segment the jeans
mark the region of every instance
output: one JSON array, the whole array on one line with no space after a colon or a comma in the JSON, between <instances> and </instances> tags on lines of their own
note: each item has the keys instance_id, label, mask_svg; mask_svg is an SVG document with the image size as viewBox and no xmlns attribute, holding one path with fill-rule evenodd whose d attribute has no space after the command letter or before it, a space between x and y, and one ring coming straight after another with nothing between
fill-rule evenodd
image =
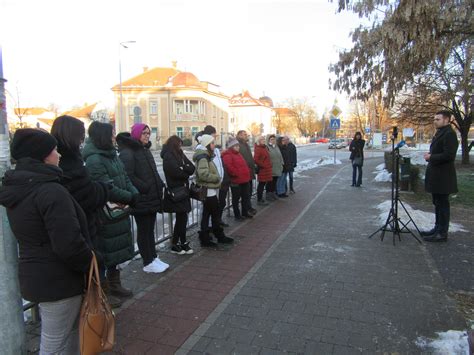
<instances>
[{"instance_id":1,"label":"jeans","mask_svg":"<svg viewBox=\"0 0 474 355\"><path fill-rule=\"evenodd\" d=\"M362 166L358 165L352 165L353 170L352 179L352 185L357 185L357 186L362 184ZM358 173L358 178L357 175L357 171ZM356 178L357 176L357 180Z\"/></svg>"},{"instance_id":2,"label":"jeans","mask_svg":"<svg viewBox=\"0 0 474 355\"><path fill-rule=\"evenodd\" d=\"M278 195L281 195L286 193L285 187L286 189L286 184L288 173L284 171L280 177L278 177L276 188L276 191Z\"/></svg>"},{"instance_id":3,"label":"jeans","mask_svg":"<svg viewBox=\"0 0 474 355\"><path fill-rule=\"evenodd\" d=\"M232 204L235 217L248 216L248 206L249 204L247 200L249 199L249 183L244 183L239 185L231 186L232 200ZM241 201L242 213L240 212L239 205L240 200Z\"/></svg>"},{"instance_id":4,"label":"jeans","mask_svg":"<svg viewBox=\"0 0 474 355\"><path fill-rule=\"evenodd\" d=\"M289 183L290 191L291 191L295 190L293 188L293 181L294 183L293 176L293 171L291 171L288 173L289 177Z\"/></svg>"},{"instance_id":5,"label":"jeans","mask_svg":"<svg viewBox=\"0 0 474 355\"><path fill-rule=\"evenodd\" d=\"M179 212L181 213L176 213L175 224L174 224L172 240L172 244L176 244L179 242L178 241L182 244L186 243L186 234L188 215L186 212Z\"/></svg>"},{"instance_id":6,"label":"jeans","mask_svg":"<svg viewBox=\"0 0 474 355\"><path fill-rule=\"evenodd\" d=\"M263 192L266 187L267 193L269 190L269 184L270 186L271 182L264 182L260 181L258 182L257 191L257 199L258 201L262 201L263 199Z\"/></svg>"},{"instance_id":7,"label":"jeans","mask_svg":"<svg viewBox=\"0 0 474 355\"><path fill-rule=\"evenodd\" d=\"M78 295L73 297L51 302L43 302L39 304L41 319L41 332L40 355L79 355L79 316L82 300L82 295Z\"/></svg>"},{"instance_id":8,"label":"jeans","mask_svg":"<svg viewBox=\"0 0 474 355\"><path fill-rule=\"evenodd\" d=\"M203 203L203 207L201 223L201 231L205 232L209 230L209 217L212 221L212 229L215 230L219 228L220 219L219 212L219 204L217 196L213 196L211 197L207 197Z\"/></svg>"},{"instance_id":9,"label":"jeans","mask_svg":"<svg viewBox=\"0 0 474 355\"><path fill-rule=\"evenodd\" d=\"M442 233L447 233L449 229L450 215L450 209L449 194L432 194L432 200L435 207L435 217L436 221L435 224L438 228L438 231Z\"/></svg>"},{"instance_id":10,"label":"jeans","mask_svg":"<svg viewBox=\"0 0 474 355\"><path fill-rule=\"evenodd\" d=\"M149 214L145 215L136 215L135 219L137 227L137 242L140 254L142 258L144 266L150 264L157 256L155 245L154 231L156 219L156 214Z\"/></svg>"}]
</instances>

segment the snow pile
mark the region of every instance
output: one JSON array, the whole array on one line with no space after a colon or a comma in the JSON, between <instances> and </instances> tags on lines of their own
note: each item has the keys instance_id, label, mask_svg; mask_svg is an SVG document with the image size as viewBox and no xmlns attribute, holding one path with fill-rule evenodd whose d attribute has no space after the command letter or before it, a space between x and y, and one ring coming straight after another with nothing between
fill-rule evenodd
<instances>
[{"instance_id":1,"label":"snow pile","mask_svg":"<svg viewBox=\"0 0 474 355\"><path fill-rule=\"evenodd\" d=\"M435 221L435 217L434 213L426 212L420 210L416 210L412 208L408 203L403 202L403 204L412 218L419 230L430 230L434 225ZM389 212L391 208L391 200L387 200L375 207L381 211L378 218L377 224L385 224ZM409 219L402 205L398 205L398 216L403 223L408 223ZM449 228L449 232L467 232L461 224L451 222ZM412 222L408 226L411 230L415 229Z\"/></svg>"},{"instance_id":2,"label":"snow pile","mask_svg":"<svg viewBox=\"0 0 474 355\"><path fill-rule=\"evenodd\" d=\"M298 162L298 166L294 169L296 173L316 168L325 165L330 165L334 164L334 158L328 157L329 156L324 156L315 161L309 159ZM337 158L335 164L338 165L343 163L339 160Z\"/></svg>"},{"instance_id":3,"label":"snow pile","mask_svg":"<svg viewBox=\"0 0 474 355\"><path fill-rule=\"evenodd\" d=\"M382 163L378 165L375 169L375 170L380 172L381 171L385 169L385 163Z\"/></svg>"},{"instance_id":4,"label":"snow pile","mask_svg":"<svg viewBox=\"0 0 474 355\"><path fill-rule=\"evenodd\" d=\"M392 174L390 173L385 169L384 169L378 173L375 178L375 181L380 182L391 182L392 178Z\"/></svg>"},{"instance_id":5,"label":"snow pile","mask_svg":"<svg viewBox=\"0 0 474 355\"><path fill-rule=\"evenodd\" d=\"M431 339L423 337L419 337L416 342L416 345L424 350L429 351L430 354L448 354L465 355L469 355L469 348L467 332L465 331L458 331L450 330L446 332L438 332L438 339Z\"/></svg>"},{"instance_id":6,"label":"snow pile","mask_svg":"<svg viewBox=\"0 0 474 355\"><path fill-rule=\"evenodd\" d=\"M426 152L424 151L420 152L410 152L410 154L403 154L403 156L407 156L410 157L410 161L412 165L426 165L428 164L425 160L423 156Z\"/></svg>"}]
</instances>

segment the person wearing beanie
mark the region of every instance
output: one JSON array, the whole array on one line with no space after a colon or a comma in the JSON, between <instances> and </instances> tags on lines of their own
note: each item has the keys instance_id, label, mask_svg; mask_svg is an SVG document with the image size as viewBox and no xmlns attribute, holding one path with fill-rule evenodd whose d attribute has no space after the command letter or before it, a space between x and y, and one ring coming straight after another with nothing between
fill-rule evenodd
<instances>
[{"instance_id":1,"label":"person wearing beanie","mask_svg":"<svg viewBox=\"0 0 474 355\"><path fill-rule=\"evenodd\" d=\"M270 157L272 164L272 181L268 187L266 195L266 201L273 201L278 199L278 195L276 193L276 184L283 171L283 157L280 150L276 144L276 136L273 134L268 137L268 144L267 146L269 151Z\"/></svg>"},{"instance_id":2,"label":"person wearing beanie","mask_svg":"<svg viewBox=\"0 0 474 355\"><path fill-rule=\"evenodd\" d=\"M240 130L237 134L237 139L239 143L240 147L240 152L247 164L250 172L250 177L248 182L249 186L248 193L248 198L246 198L248 206L247 207L249 214L256 215L257 210L252 207L251 202L251 197L253 193L253 180L255 180L255 171L256 167L255 163L249 143L249 138L247 132L244 130Z\"/></svg>"},{"instance_id":3,"label":"person wearing beanie","mask_svg":"<svg viewBox=\"0 0 474 355\"><path fill-rule=\"evenodd\" d=\"M211 217L212 225L212 230L219 243L232 243L234 239L225 236L223 229L220 225L219 206L217 197L221 183L221 177L213 160L215 147L214 139L211 135L203 134L200 138L200 144L195 151L193 157L196 167L196 184L207 189L207 195L203 205L202 217L200 225L199 237L202 247L215 247L216 243L211 240L209 224L209 220Z\"/></svg>"},{"instance_id":4,"label":"person wearing beanie","mask_svg":"<svg viewBox=\"0 0 474 355\"><path fill-rule=\"evenodd\" d=\"M223 163L220 149L217 147L215 147L214 152L214 156L213 161L216 167L221 178L221 184L218 195L219 207L220 225L223 227L228 227L229 225L225 223L222 219L223 212L225 208L226 204L227 196L230 186L230 180L225 170ZM202 134L207 134L212 136L215 140L217 137L217 131L215 127L211 125L207 125L202 132Z\"/></svg>"},{"instance_id":5,"label":"person wearing beanie","mask_svg":"<svg viewBox=\"0 0 474 355\"><path fill-rule=\"evenodd\" d=\"M15 132L11 145L11 155L14 160L18 160L22 158L29 158L42 161L50 154L57 145L56 139L48 133L40 129L24 128L25 129L20 129Z\"/></svg>"},{"instance_id":6,"label":"person wearing beanie","mask_svg":"<svg viewBox=\"0 0 474 355\"><path fill-rule=\"evenodd\" d=\"M15 168L6 172L0 190L0 204L6 207L7 215L11 229L18 242L19 254L18 274L21 294L24 299L39 304L42 321L41 326L40 354L79 354L79 344L78 320L85 285L84 280L92 259L92 246L89 236L86 216L80 206L61 183L62 170L58 166L60 156L56 150L56 139L46 132L36 129L20 129L15 132L11 146L11 156L16 162Z\"/></svg>"},{"instance_id":7,"label":"person wearing beanie","mask_svg":"<svg viewBox=\"0 0 474 355\"><path fill-rule=\"evenodd\" d=\"M132 126L131 132L119 133L116 138L119 150L119 158L123 162L126 172L132 183L138 190L140 194L140 199L131 211L137 225L137 242L139 251L142 258L144 272L151 273L159 273L163 272L169 268L168 264L161 261L157 254L155 244L155 233L156 213L162 211L161 200L162 202L164 184L158 172L154 158L150 150L151 144L150 139L151 131L148 125L141 123L137 123Z\"/></svg>"},{"instance_id":8,"label":"person wearing beanie","mask_svg":"<svg viewBox=\"0 0 474 355\"><path fill-rule=\"evenodd\" d=\"M258 168L257 204L261 205L265 205L269 204L263 199L263 192L266 187L268 195L269 187L272 181L272 164L268 147L265 143L265 136L260 136L255 144L254 149L254 159L256 164Z\"/></svg>"},{"instance_id":9,"label":"person wearing beanie","mask_svg":"<svg viewBox=\"0 0 474 355\"><path fill-rule=\"evenodd\" d=\"M117 265L132 259L134 255L134 245L131 230L131 224L129 216L129 210L124 208L128 205L133 208L139 200L138 190L134 187L127 175L122 162L118 157L114 144L115 138L113 126L107 123L95 121L88 128L89 137L82 152L83 157L92 180L106 183L110 185L108 200L121 208L122 212L121 218L111 219L105 210L100 211L100 217L103 222L99 227L97 235L99 241L100 251L103 256L106 270L100 270L103 283L103 288L106 294L122 298L127 298L133 295L132 291L122 286L120 275Z\"/></svg>"},{"instance_id":10,"label":"person wearing beanie","mask_svg":"<svg viewBox=\"0 0 474 355\"><path fill-rule=\"evenodd\" d=\"M225 168L230 177L231 183L232 203L235 220L242 220L246 218L252 218L248 209L249 204L248 200L250 196L249 193L249 186L250 172L247 164L240 152L240 146L238 140L232 137L228 142L226 151L222 155ZM241 207L242 211L241 212L238 205L241 200Z\"/></svg>"}]
</instances>

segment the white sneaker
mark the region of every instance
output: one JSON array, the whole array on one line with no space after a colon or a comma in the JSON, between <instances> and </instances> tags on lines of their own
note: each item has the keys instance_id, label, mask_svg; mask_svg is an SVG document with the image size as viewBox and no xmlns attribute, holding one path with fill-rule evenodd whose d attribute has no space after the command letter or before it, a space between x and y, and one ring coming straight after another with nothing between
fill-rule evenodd
<instances>
[{"instance_id":1,"label":"white sneaker","mask_svg":"<svg viewBox=\"0 0 474 355\"><path fill-rule=\"evenodd\" d=\"M165 263L158 258L160 257L158 257L154 259L152 263L153 264L158 265L156 266L163 268L163 266L165 270L169 268L169 264Z\"/></svg>"},{"instance_id":2,"label":"white sneaker","mask_svg":"<svg viewBox=\"0 0 474 355\"><path fill-rule=\"evenodd\" d=\"M159 273L163 272L168 268L160 265L158 265L152 262L144 267L143 266L143 271L147 273Z\"/></svg>"}]
</instances>

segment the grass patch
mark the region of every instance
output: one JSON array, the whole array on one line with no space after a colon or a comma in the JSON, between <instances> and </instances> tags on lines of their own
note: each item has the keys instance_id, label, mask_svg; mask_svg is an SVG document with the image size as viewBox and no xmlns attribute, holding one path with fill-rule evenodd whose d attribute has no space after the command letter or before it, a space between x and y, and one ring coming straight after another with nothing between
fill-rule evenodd
<instances>
[{"instance_id":1,"label":"grass patch","mask_svg":"<svg viewBox=\"0 0 474 355\"><path fill-rule=\"evenodd\" d=\"M458 188L458 194L450 194L450 201L452 206L467 208L471 208L474 207L474 163L466 166L456 163L456 168ZM424 181L418 175L418 181L414 184L412 183L412 187L415 187L414 194L410 197L405 195L404 198L408 198L409 201L414 202L418 202L431 204L432 196L424 191ZM421 173L425 174L425 167L419 167Z\"/></svg>"},{"instance_id":2,"label":"grass patch","mask_svg":"<svg viewBox=\"0 0 474 355\"><path fill-rule=\"evenodd\" d=\"M456 205L461 205L467 207L474 207L474 165L465 166L461 165L457 165L456 168L457 172L457 176L458 188L459 192L456 194L451 196L451 202Z\"/></svg>"}]
</instances>

